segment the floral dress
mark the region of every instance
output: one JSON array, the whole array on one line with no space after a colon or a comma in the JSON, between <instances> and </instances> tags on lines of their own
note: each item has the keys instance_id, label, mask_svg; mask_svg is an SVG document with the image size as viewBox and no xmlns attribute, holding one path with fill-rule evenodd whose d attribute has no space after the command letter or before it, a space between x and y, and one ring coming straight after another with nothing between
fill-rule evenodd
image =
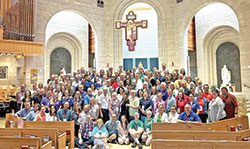
<instances>
[{"instance_id":1,"label":"floral dress","mask_svg":"<svg viewBox=\"0 0 250 149\"><path fill-rule=\"evenodd\" d=\"M109 104L111 108L111 110L112 110L114 114L116 114L117 117L119 117L120 112L119 108L120 110L119 106L120 108L120 103L118 99L118 98L114 99L110 99L109 101ZM112 114L113 113L109 112L110 120L112 115Z\"/></svg>"}]
</instances>

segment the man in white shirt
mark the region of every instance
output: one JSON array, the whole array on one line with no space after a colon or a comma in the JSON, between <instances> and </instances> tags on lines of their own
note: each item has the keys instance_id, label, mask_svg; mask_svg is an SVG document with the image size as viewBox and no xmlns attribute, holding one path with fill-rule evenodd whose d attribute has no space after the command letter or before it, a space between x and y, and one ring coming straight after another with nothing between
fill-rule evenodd
<instances>
[{"instance_id":1,"label":"man in white shirt","mask_svg":"<svg viewBox=\"0 0 250 149\"><path fill-rule=\"evenodd\" d=\"M97 101L99 105L99 109L101 109L100 112L100 118L102 118L104 123L109 120L109 113L108 106L108 102L110 98L108 94L108 88L105 87L103 90L103 94L100 96L99 101Z\"/></svg>"},{"instance_id":2,"label":"man in white shirt","mask_svg":"<svg viewBox=\"0 0 250 149\"><path fill-rule=\"evenodd\" d=\"M140 89L144 88L143 87L143 84L140 78L139 72L138 74L137 72L135 76L136 82L136 92Z\"/></svg>"},{"instance_id":3,"label":"man in white shirt","mask_svg":"<svg viewBox=\"0 0 250 149\"><path fill-rule=\"evenodd\" d=\"M178 115L176 108L177 110L176 106L172 105L174 106L171 106L168 118L168 122L171 123L177 123L177 120L179 116L179 113Z\"/></svg>"}]
</instances>

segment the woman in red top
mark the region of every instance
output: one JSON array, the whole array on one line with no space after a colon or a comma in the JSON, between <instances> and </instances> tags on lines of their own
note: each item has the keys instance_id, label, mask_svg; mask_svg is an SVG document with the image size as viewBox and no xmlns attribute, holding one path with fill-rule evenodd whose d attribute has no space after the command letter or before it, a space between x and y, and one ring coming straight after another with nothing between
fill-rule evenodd
<instances>
[{"instance_id":1,"label":"woman in red top","mask_svg":"<svg viewBox=\"0 0 250 149\"><path fill-rule=\"evenodd\" d=\"M206 123L207 121L208 116L207 112L208 108L208 103L209 103L207 99L203 96L203 92L200 88L198 91L198 97L195 98L195 99L198 103L200 105L200 109L199 116L202 121L202 123Z\"/></svg>"},{"instance_id":2,"label":"woman in red top","mask_svg":"<svg viewBox=\"0 0 250 149\"><path fill-rule=\"evenodd\" d=\"M187 103L188 103L187 100L184 99L184 96L182 92L179 92L177 97L176 98L177 105L178 109L177 112L180 113L184 112L184 108Z\"/></svg>"},{"instance_id":3,"label":"woman in red top","mask_svg":"<svg viewBox=\"0 0 250 149\"><path fill-rule=\"evenodd\" d=\"M36 116L34 121L46 121L46 115L45 110L46 110L45 106L42 106L40 111L41 112L36 115L38 116Z\"/></svg>"}]
</instances>

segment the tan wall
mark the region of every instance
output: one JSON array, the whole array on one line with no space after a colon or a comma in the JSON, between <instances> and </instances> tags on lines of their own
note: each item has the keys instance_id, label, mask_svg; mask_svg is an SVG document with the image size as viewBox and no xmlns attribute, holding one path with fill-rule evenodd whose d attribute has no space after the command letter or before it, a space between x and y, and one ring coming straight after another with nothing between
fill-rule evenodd
<instances>
[{"instance_id":1,"label":"tan wall","mask_svg":"<svg viewBox=\"0 0 250 149\"><path fill-rule=\"evenodd\" d=\"M0 56L0 66L8 66L7 79L0 79L0 85L2 86L6 86L14 84L19 85L23 84L22 83L23 77L23 58L19 59L14 58L16 57L8 56ZM19 72L18 71L17 67L20 67Z\"/></svg>"},{"instance_id":2,"label":"tan wall","mask_svg":"<svg viewBox=\"0 0 250 149\"><path fill-rule=\"evenodd\" d=\"M72 1L52 0L36 0L36 18L35 29L36 41L44 42L45 38L45 32L46 26L50 18L56 13L63 10L72 10L78 13L86 19L93 27L96 33L98 42L98 49L97 53L98 57L97 64L99 68L106 68L107 63L116 68L122 63L122 50L121 31L115 31L114 26L115 21L121 18L123 13L129 5L138 2L144 2L150 4L156 11L158 15L159 33L158 40L159 38L159 64L166 63L170 69L185 67L184 48L184 35L190 21L195 14L202 8L214 2L221 2L226 4L232 8L238 17L240 32L236 35L232 29L229 33L225 33L225 31L230 29L221 30L220 36L217 37L218 40L214 41L215 45L219 45L227 35L236 36L228 40L236 41L240 49L241 65L241 71L242 83L250 85L250 71L247 67L250 63L249 55L250 56L249 48L250 46L250 33L249 29L250 21L250 0L185 0L177 5L175 0L151 0L153 1L145 0L106 0L103 8L98 8L95 1L85 0L80 1L76 0ZM43 71L47 68L46 57L46 49L44 55L27 59L27 64L31 64L33 68L36 64L31 63L35 60L40 61L37 67L42 69L41 74L38 76L39 80L46 80L46 76L48 72ZM201 78L207 82L216 83L216 72L208 73L210 70L208 66L203 68L198 68L198 72L201 70L206 73L198 73ZM244 92L250 96L250 90L242 86ZM204 59L200 59L205 61L208 53L199 53L204 55ZM173 60L175 64L175 67L171 67L171 63ZM207 65L217 66L212 63ZM217 47L213 47L210 49L214 49Z\"/></svg>"}]
</instances>

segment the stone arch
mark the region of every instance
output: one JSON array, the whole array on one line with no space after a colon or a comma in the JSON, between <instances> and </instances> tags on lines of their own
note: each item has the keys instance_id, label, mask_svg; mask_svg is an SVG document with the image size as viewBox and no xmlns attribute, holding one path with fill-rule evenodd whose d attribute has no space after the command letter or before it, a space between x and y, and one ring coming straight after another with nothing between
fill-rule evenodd
<instances>
[{"instance_id":1,"label":"stone arch","mask_svg":"<svg viewBox=\"0 0 250 149\"><path fill-rule=\"evenodd\" d=\"M166 60L167 52L163 49L166 49L166 45L164 43L166 40L166 25L163 24L163 20L166 20L164 13L165 13L164 9L161 4L158 0L153 1L143 0L129 1L131 0L125 0L116 5L118 7L114 8L115 11L113 17L113 31L114 29L113 36L114 40L113 49L113 64L115 68L118 68L118 65L123 63L123 58L122 53L123 55L122 42L122 33L118 31L115 31L115 21L118 20L122 20L122 17L125 11L130 5L141 2L149 5L153 7L156 12L158 17L158 40L159 40L158 44L159 54L157 54L162 56L160 57L159 58L159 64L160 64L167 61Z\"/></svg>"},{"instance_id":2,"label":"stone arch","mask_svg":"<svg viewBox=\"0 0 250 149\"><path fill-rule=\"evenodd\" d=\"M55 10L54 8L53 12L48 13L48 16L43 21L45 28L44 26L43 32L46 33L47 26L49 22L54 15L63 11L66 11L73 12L80 15L81 16L86 20L88 21L86 22L89 22L95 31L95 32L98 37L98 34L96 24L98 24L95 20L94 18L90 17L88 16L90 15L85 15L89 13L90 12L85 12L85 13L81 11L75 9L75 10L69 7L68 9L66 5L66 8L59 8L55 7Z\"/></svg>"},{"instance_id":3,"label":"stone arch","mask_svg":"<svg viewBox=\"0 0 250 149\"><path fill-rule=\"evenodd\" d=\"M82 48L79 40L73 35L68 33L62 32L61 33L57 33L53 35L49 38L45 48L46 49L45 54L45 66L47 66L45 69L46 78L44 79L48 79L50 76L49 77L50 67L50 56L53 50L59 47L60 47L64 48L68 50L72 57L71 62L71 72L72 72L78 68L80 68L80 63L79 63L82 58L81 55L81 50Z\"/></svg>"},{"instance_id":4,"label":"stone arch","mask_svg":"<svg viewBox=\"0 0 250 149\"><path fill-rule=\"evenodd\" d=\"M60 74L60 70L63 68L65 68L65 70L67 73L71 73L72 57L70 53L67 49L60 47L59 47L55 49L51 52L50 59L50 77L52 74L56 74L58 75Z\"/></svg>"},{"instance_id":5,"label":"stone arch","mask_svg":"<svg viewBox=\"0 0 250 149\"><path fill-rule=\"evenodd\" d=\"M189 10L187 13L188 14L183 27L182 29L185 31L193 17L196 14L203 8L211 4L217 3L221 3L226 5L231 8L236 15L239 23L239 26L244 23L243 16L241 12L236 8L233 6L232 2L229 2L225 0L219 0L215 1L210 1L212 2L205 1L201 3L202 4L195 6L194 4L192 8L191 6Z\"/></svg>"},{"instance_id":6,"label":"stone arch","mask_svg":"<svg viewBox=\"0 0 250 149\"><path fill-rule=\"evenodd\" d=\"M217 65L216 58L216 51L219 46L223 43L228 42L234 43L235 45L239 47L239 32L234 28L230 26L219 26L214 28L208 33L207 33L203 41L204 57L204 70L205 78L207 78L203 81L216 86L219 84L215 84L213 83L217 82L217 74L216 63Z\"/></svg>"},{"instance_id":7,"label":"stone arch","mask_svg":"<svg viewBox=\"0 0 250 149\"><path fill-rule=\"evenodd\" d=\"M199 38L200 38L199 42L195 43L197 44L196 59L197 57L197 73L201 80L202 80L205 82L207 81L211 83L213 82L207 80L215 80L211 78L209 78L207 77L212 75L207 75L207 71L207 67L205 66L207 62L202 60L206 59L206 53L202 42L206 41L205 40L206 35L210 33L216 28L218 29L219 28L226 25L231 25L229 26L235 27L236 32L239 32L240 32L242 23L242 17L241 13L235 5L233 5L233 2L224 0L220 0L214 1L206 0L208 1L200 2L199 0L199 3L195 4L190 7L187 12L187 16L184 23L184 26L182 26L181 30L184 30L184 33L187 32L190 21L197 13L204 8L209 7L209 5L216 4L220 4L225 5L226 9L230 12L231 10L231 13L230 14L235 16L234 22L238 23L235 26L234 23L231 24L227 22L226 24L222 23L216 23L211 27L215 27L207 29L207 31L200 34ZM183 40L182 43L185 43L185 34L181 34L181 40ZM185 50L185 44L182 45L184 46L181 46L182 49ZM237 37L241 35L238 33L237 36Z\"/></svg>"}]
</instances>

